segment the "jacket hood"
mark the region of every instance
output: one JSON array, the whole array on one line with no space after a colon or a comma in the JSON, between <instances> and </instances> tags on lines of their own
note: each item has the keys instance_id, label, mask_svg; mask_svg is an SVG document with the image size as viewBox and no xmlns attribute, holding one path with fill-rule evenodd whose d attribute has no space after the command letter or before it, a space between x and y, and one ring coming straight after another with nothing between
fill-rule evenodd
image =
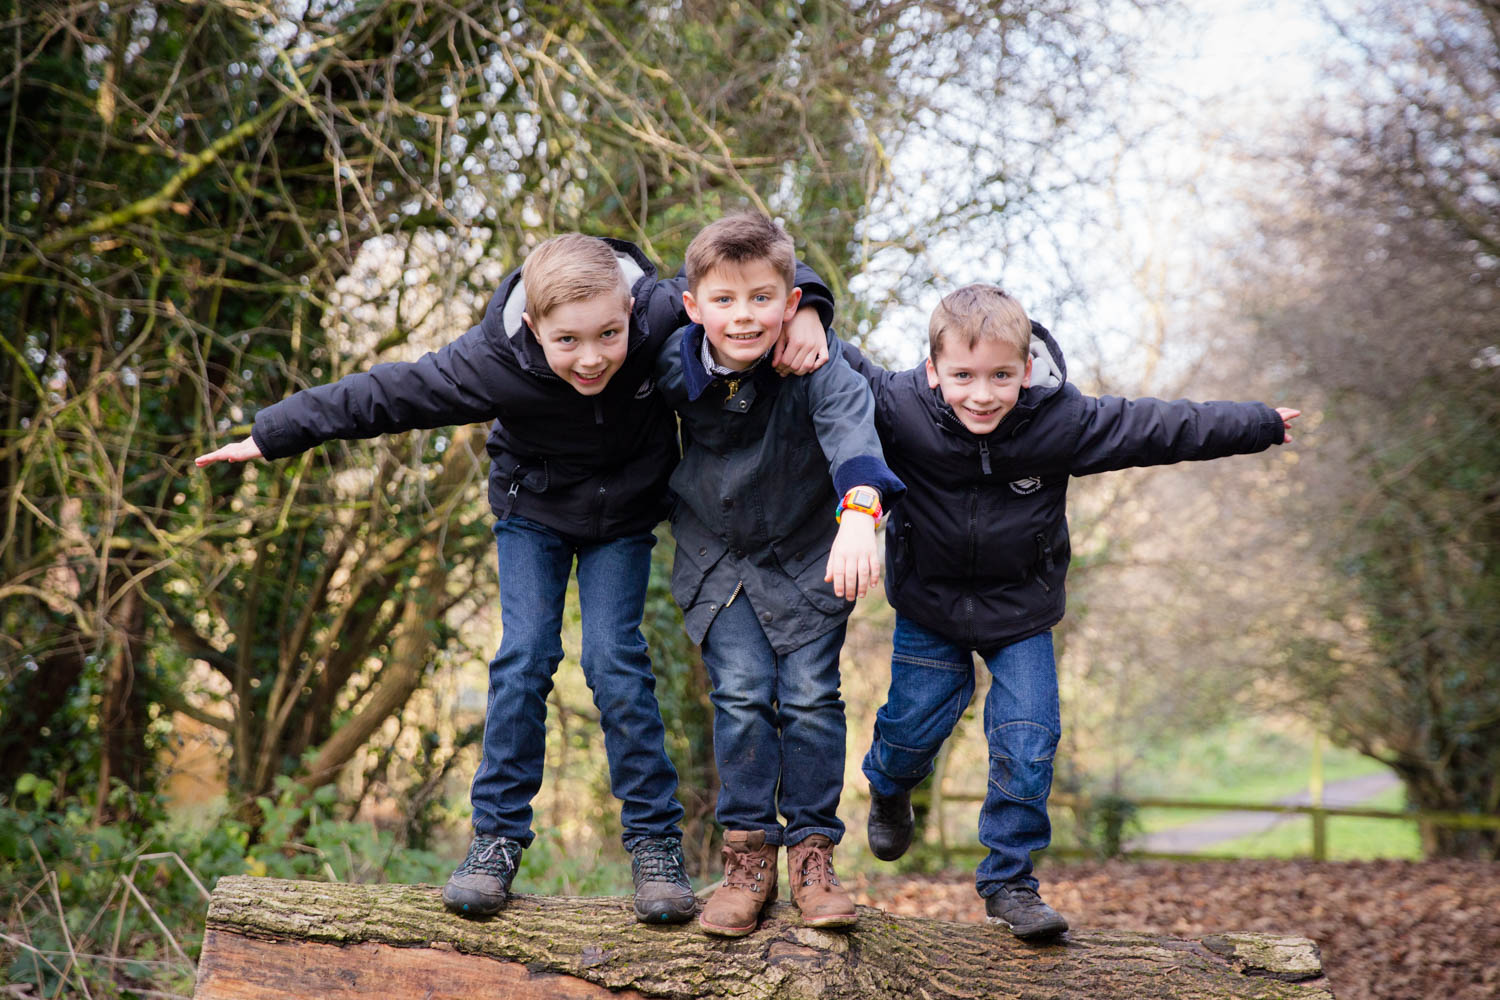
<instances>
[{"instance_id":1,"label":"jacket hood","mask_svg":"<svg viewBox=\"0 0 1500 1000\"><path fill-rule=\"evenodd\" d=\"M523 318L526 307L526 297L521 268L517 267L505 278L488 304L482 324L490 338L508 343L520 366L525 370L541 374L552 375L539 342ZM634 299L626 350L632 350L647 337L646 311L657 276L655 267L638 247L627 241L604 236L604 240L613 249L622 273Z\"/></svg>"},{"instance_id":2,"label":"jacket hood","mask_svg":"<svg viewBox=\"0 0 1500 1000\"><path fill-rule=\"evenodd\" d=\"M1038 407L1062 389L1067 380L1066 365L1062 350L1048 330L1033 320L1031 324L1031 337L1029 351L1032 364L1031 384L1021 391L1015 406L993 433L1013 434ZM930 388L927 398L935 410L938 421L944 427L971 435L944 399L940 388Z\"/></svg>"}]
</instances>

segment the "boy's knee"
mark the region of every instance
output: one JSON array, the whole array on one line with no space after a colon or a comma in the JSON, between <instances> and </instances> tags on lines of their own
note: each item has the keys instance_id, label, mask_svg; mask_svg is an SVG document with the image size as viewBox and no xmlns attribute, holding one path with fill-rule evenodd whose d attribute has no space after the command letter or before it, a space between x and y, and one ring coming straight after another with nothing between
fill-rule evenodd
<instances>
[{"instance_id":1,"label":"boy's knee","mask_svg":"<svg viewBox=\"0 0 1500 1000\"><path fill-rule=\"evenodd\" d=\"M1018 801L1034 800L1046 796L1050 788L1053 771L1053 762L1059 737L1046 727L1030 721L1010 721L996 726L987 733L990 755L990 781L1007 796Z\"/></svg>"},{"instance_id":2,"label":"boy's knee","mask_svg":"<svg viewBox=\"0 0 1500 1000\"><path fill-rule=\"evenodd\" d=\"M914 748L891 743L877 737L872 746L872 754L877 770L904 785L915 783L926 777L932 770L938 747L920 747Z\"/></svg>"},{"instance_id":3,"label":"boy's knee","mask_svg":"<svg viewBox=\"0 0 1500 1000\"><path fill-rule=\"evenodd\" d=\"M498 667L512 671L518 670L527 675L550 678L564 654L558 634L554 631L529 629L513 627L504 631L499 649L492 663L492 670Z\"/></svg>"}]
</instances>

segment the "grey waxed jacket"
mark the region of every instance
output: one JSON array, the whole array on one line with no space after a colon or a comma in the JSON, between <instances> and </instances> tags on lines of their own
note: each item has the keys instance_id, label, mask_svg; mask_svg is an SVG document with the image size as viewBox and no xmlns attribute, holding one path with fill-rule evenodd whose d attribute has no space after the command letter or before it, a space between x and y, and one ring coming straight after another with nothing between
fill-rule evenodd
<instances>
[{"instance_id":1,"label":"grey waxed jacket","mask_svg":"<svg viewBox=\"0 0 1500 1000\"><path fill-rule=\"evenodd\" d=\"M810 375L782 378L764 361L737 378L710 377L700 358L704 328L695 324L674 332L657 358L657 388L682 419L683 457L669 482L673 497L672 528L677 546L671 586L693 641L701 643L717 613L731 600L749 600L773 649L785 654L828 632L847 618L853 603L837 596L823 577L837 526L834 516L838 497L856 485L874 486L888 505L901 497L905 487L886 465L874 424L874 403L867 381L844 362L837 339L830 337L830 360Z\"/></svg>"}]
</instances>

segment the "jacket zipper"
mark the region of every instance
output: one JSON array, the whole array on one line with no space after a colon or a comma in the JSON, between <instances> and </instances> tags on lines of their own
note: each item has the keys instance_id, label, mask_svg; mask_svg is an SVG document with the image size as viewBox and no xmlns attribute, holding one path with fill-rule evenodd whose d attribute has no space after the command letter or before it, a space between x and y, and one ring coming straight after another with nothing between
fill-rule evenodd
<instances>
[{"instance_id":1,"label":"jacket zipper","mask_svg":"<svg viewBox=\"0 0 1500 1000\"><path fill-rule=\"evenodd\" d=\"M989 448L986 440L980 438L979 445L980 457L982 473L986 476L992 475Z\"/></svg>"},{"instance_id":2,"label":"jacket zipper","mask_svg":"<svg viewBox=\"0 0 1500 1000\"><path fill-rule=\"evenodd\" d=\"M977 575L977 553L978 517L980 494L979 486L975 486L971 491L968 565L969 577L972 582ZM971 641L977 641L977 623L975 622L973 593L975 588L971 585L967 590L965 598L966 619Z\"/></svg>"},{"instance_id":3,"label":"jacket zipper","mask_svg":"<svg viewBox=\"0 0 1500 1000\"><path fill-rule=\"evenodd\" d=\"M1043 533L1037 533L1035 539L1039 557L1042 561L1045 573L1050 574L1056 569L1051 546ZM1050 592L1051 588L1044 574L1038 574L1038 580L1045 591Z\"/></svg>"},{"instance_id":4,"label":"jacket zipper","mask_svg":"<svg viewBox=\"0 0 1500 1000\"><path fill-rule=\"evenodd\" d=\"M606 486L601 482L596 494L593 521L593 534L596 538L602 535L602 520L607 494Z\"/></svg>"}]
</instances>

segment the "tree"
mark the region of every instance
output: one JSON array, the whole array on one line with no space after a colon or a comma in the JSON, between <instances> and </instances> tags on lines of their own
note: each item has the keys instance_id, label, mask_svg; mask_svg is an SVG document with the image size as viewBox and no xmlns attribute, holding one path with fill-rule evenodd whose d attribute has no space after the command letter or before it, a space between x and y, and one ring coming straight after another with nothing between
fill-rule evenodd
<instances>
[{"instance_id":1,"label":"tree","mask_svg":"<svg viewBox=\"0 0 1500 1000\"><path fill-rule=\"evenodd\" d=\"M1340 739L1398 771L1415 806L1437 810L1500 811L1500 643L1493 612L1500 594L1500 414L1495 312L1500 296L1500 229L1496 222L1500 130L1490 109L1500 96L1500 15L1491 3L1438 0L1416 9L1379 2L1339 26L1354 49L1334 83L1350 110L1323 107L1310 118L1291 174L1288 200L1277 207L1243 266L1254 276L1239 304L1255 320L1287 389L1316 393L1326 408L1316 477L1293 516L1313 520L1329 583L1300 639L1287 645L1282 666ZM1478 832L1427 830L1426 849L1444 855L1500 857L1500 837Z\"/></svg>"},{"instance_id":2,"label":"tree","mask_svg":"<svg viewBox=\"0 0 1500 1000\"><path fill-rule=\"evenodd\" d=\"M154 751L178 711L224 731L232 749L232 791L247 803L289 773L312 785L332 780L405 704L440 655L461 655L445 615L490 577L478 428L326 449L285 463L197 473L190 458L246 431L256 406L372 363L413 355L461 332L526 247L560 229L623 234L670 265L704 217L746 204L786 217L806 255L843 293L842 271L888 238L861 230L870 202L894 184L887 153L955 86L977 86L970 108L1081 108L1088 90L1074 80L1093 54L1071 34L1095 12L1048 0L1000 14L958 3L662 5L621 1L549 8L481 0L442 5L313 1L299 14L281 3L80 5L45 0L12 6L3 31L13 58L0 86L7 140L0 205L0 316L8 365L0 382L5 424L0 454L0 633L4 633L0 788L26 770L53 772L74 793L87 784L101 813L128 813L153 786ZM1007 211L1026 200L1030 148L979 133L943 137L954 161L983 154L985 177L1006 179L1003 203L992 186L955 194L948 205L965 214ZM693 658L676 655L664 670L688 679ZM1091 33L1105 62L1125 47Z\"/></svg>"}]
</instances>

